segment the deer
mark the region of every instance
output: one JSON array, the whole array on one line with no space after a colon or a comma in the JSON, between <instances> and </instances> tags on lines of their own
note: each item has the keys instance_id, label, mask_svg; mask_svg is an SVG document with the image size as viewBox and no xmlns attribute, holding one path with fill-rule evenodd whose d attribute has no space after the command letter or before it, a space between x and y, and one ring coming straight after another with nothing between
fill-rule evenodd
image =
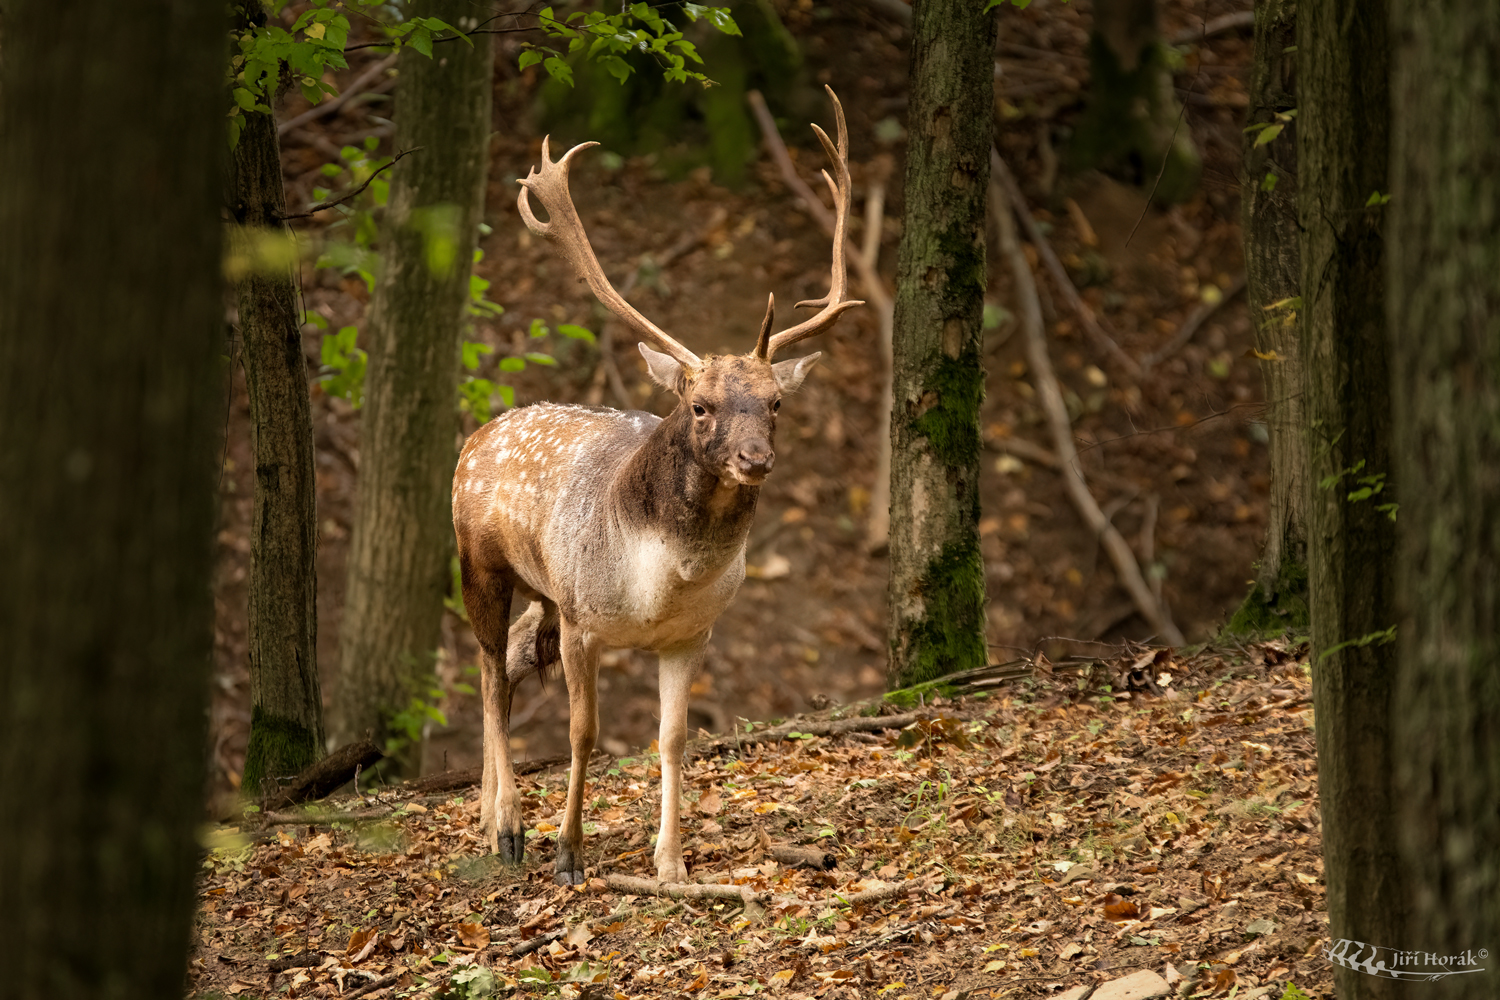
<instances>
[{"instance_id":1,"label":"deer","mask_svg":"<svg viewBox=\"0 0 1500 1000\"><path fill-rule=\"evenodd\" d=\"M558 830L554 882L577 885L584 881L582 812L587 768L599 730L597 683L600 653L606 648L635 648L659 654L661 816L654 856L658 882L679 884L688 880L680 843L681 775L690 685L702 667L713 626L732 601L745 575L746 545L761 486L773 468L776 421L783 397L798 390L822 353L773 362L776 353L829 329L843 313L864 303L848 298L845 247L851 193L846 118L830 88L838 141L812 126L832 165L822 175L834 198L836 221L828 295L796 305L819 310L801 322L772 335L776 301L771 295L754 350L746 355L698 356L638 312L611 284L593 252L569 190L572 159L598 143L582 142L554 162L544 137L540 165L519 181L518 211L531 232L548 240L608 310L661 349L638 344L651 380L678 397L668 417L601 407L540 403L509 410L472 433L462 448L453 483L452 506L464 603L482 654L483 749L481 823L490 852L509 864L524 862L525 832L511 757L508 726L515 684L560 662L568 697L571 763L563 823ZM518 593L527 604L512 625L511 604ZM531 196L547 210L548 222L533 215Z\"/></svg>"}]
</instances>

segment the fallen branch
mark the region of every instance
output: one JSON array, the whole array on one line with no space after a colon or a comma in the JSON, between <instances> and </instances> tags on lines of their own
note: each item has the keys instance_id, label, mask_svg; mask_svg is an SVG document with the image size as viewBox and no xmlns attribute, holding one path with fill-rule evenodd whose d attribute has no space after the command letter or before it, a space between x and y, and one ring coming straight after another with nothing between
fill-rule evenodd
<instances>
[{"instance_id":1,"label":"fallen branch","mask_svg":"<svg viewBox=\"0 0 1500 1000\"><path fill-rule=\"evenodd\" d=\"M866 543L867 550L875 551L887 544L889 531L890 427L894 304L878 273L878 256L883 219L885 188L884 177L877 176L870 184L865 203L865 238L863 246L856 247L852 239L846 237L846 257L853 263L863 296L875 308L879 324L884 373L877 437L876 476L872 493ZM746 95L761 130L766 148L786 184L799 199L810 216L829 237L834 236L834 216L797 171L761 94L753 89Z\"/></svg>"},{"instance_id":2,"label":"fallen branch","mask_svg":"<svg viewBox=\"0 0 1500 1000\"><path fill-rule=\"evenodd\" d=\"M307 768L290 781L262 799L259 807L266 812L326 796L353 779L358 768L368 767L383 758L383 753L371 741L363 740L340 748Z\"/></svg>"},{"instance_id":3,"label":"fallen branch","mask_svg":"<svg viewBox=\"0 0 1500 1000\"><path fill-rule=\"evenodd\" d=\"M749 887L707 883L662 883L652 879L610 873L606 878L606 886L612 890L640 896L646 895L685 900L720 900L743 903L749 918L753 907L759 911L754 919L763 914L766 904L785 906L804 906L815 909L826 908L849 908L906 896L914 892L925 891L942 879L936 876L925 879L912 879L846 895L836 894L816 900L807 900L794 896L776 896L757 892Z\"/></svg>"},{"instance_id":4,"label":"fallen branch","mask_svg":"<svg viewBox=\"0 0 1500 1000\"><path fill-rule=\"evenodd\" d=\"M446 771L412 780L406 783L408 788L418 793L431 793L457 790L481 784L482 778L481 767ZM513 763L513 772L517 775L530 774L571 763L571 755L559 755ZM605 751L596 749L591 757L608 756Z\"/></svg>"},{"instance_id":5,"label":"fallen branch","mask_svg":"<svg viewBox=\"0 0 1500 1000\"><path fill-rule=\"evenodd\" d=\"M267 825L288 825L331 826L339 824L349 824L387 818L395 812L391 807L347 812L325 813L301 813L265 812L260 815L260 819Z\"/></svg>"},{"instance_id":6,"label":"fallen branch","mask_svg":"<svg viewBox=\"0 0 1500 1000\"><path fill-rule=\"evenodd\" d=\"M917 713L876 717L857 717L839 720L805 720L775 727L747 732L734 736L695 741L687 746L686 755L693 757L703 757L732 748L738 749L744 744L779 742L788 738L794 733L818 736L826 736L904 728L919 719Z\"/></svg>"},{"instance_id":7,"label":"fallen branch","mask_svg":"<svg viewBox=\"0 0 1500 1000\"><path fill-rule=\"evenodd\" d=\"M1066 270L1051 247L1026 205L1017 181L997 151L992 146L991 155L992 172L1016 216L1020 220L1029 240L1037 250L1038 254L1059 290L1079 319L1084 330L1097 346L1108 354L1132 377L1140 377L1142 367L1125 352L1104 329L1090 307L1083 301ZM1038 330L1042 328L1038 317Z\"/></svg>"},{"instance_id":8,"label":"fallen branch","mask_svg":"<svg viewBox=\"0 0 1500 1000\"><path fill-rule=\"evenodd\" d=\"M346 994L343 994L344 1000L350 1000L389 986L396 984L401 974L390 974L383 977L372 979L364 985Z\"/></svg>"},{"instance_id":9,"label":"fallen branch","mask_svg":"<svg viewBox=\"0 0 1500 1000\"><path fill-rule=\"evenodd\" d=\"M538 950L554 941L561 939L567 934L566 929L558 929L532 938L516 946L511 953L511 958L519 958Z\"/></svg>"},{"instance_id":10,"label":"fallen branch","mask_svg":"<svg viewBox=\"0 0 1500 1000\"><path fill-rule=\"evenodd\" d=\"M1039 397L1051 429L1056 453L1064 468L1062 477L1070 497L1083 519L1095 533L1111 558L1122 584L1149 625L1171 645L1181 645L1183 638L1147 585L1129 545L1101 510L1089 491L1083 476L1072 434L1072 427L1048 354L1034 278L1016 237L1015 228L1007 212L996 212L1000 219L1000 249L1010 262L1017 293L1022 327L1026 334L1028 358ZM996 153L991 152L999 173L1008 174Z\"/></svg>"},{"instance_id":11,"label":"fallen branch","mask_svg":"<svg viewBox=\"0 0 1500 1000\"><path fill-rule=\"evenodd\" d=\"M774 845L767 850L771 857L780 864L796 867L804 867L822 871L831 870L837 867L837 860L835 856L818 848L789 845Z\"/></svg>"},{"instance_id":12,"label":"fallen branch","mask_svg":"<svg viewBox=\"0 0 1500 1000\"><path fill-rule=\"evenodd\" d=\"M341 93L278 125L278 135L285 135L292 130L317 119L334 113L355 97L363 93L374 80L395 66L399 53L393 53L370 67L347 86Z\"/></svg>"},{"instance_id":13,"label":"fallen branch","mask_svg":"<svg viewBox=\"0 0 1500 1000\"><path fill-rule=\"evenodd\" d=\"M1174 354L1189 342L1208 318L1222 306L1246 288L1247 276L1242 273L1231 281L1215 301L1201 300L1170 341L1160 349L1145 356L1141 362L1142 374L1148 373L1154 365Z\"/></svg>"}]
</instances>

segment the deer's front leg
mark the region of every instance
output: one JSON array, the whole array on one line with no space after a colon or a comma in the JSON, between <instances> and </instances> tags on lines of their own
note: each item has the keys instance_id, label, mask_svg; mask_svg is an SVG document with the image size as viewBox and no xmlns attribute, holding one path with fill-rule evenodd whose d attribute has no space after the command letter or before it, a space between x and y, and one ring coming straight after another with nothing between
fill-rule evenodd
<instances>
[{"instance_id":1,"label":"deer's front leg","mask_svg":"<svg viewBox=\"0 0 1500 1000\"><path fill-rule=\"evenodd\" d=\"M661 713L659 745L662 779L661 821L654 858L659 882L679 883L687 881L687 872L682 856L680 826L681 782L682 759L687 735L687 711L691 685L702 666L708 638L707 633L689 645L661 652L659 671L660 709Z\"/></svg>"},{"instance_id":2,"label":"deer's front leg","mask_svg":"<svg viewBox=\"0 0 1500 1000\"><path fill-rule=\"evenodd\" d=\"M560 649L569 700L569 731L572 757L569 784L563 823L558 833L555 882L562 885L580 885L584 880L582 843L583 837L582 810L586 788L586 771L598 734L597 676L600 646L596 639L564 617L560 624Z\"/></svg>"}]
</instances>

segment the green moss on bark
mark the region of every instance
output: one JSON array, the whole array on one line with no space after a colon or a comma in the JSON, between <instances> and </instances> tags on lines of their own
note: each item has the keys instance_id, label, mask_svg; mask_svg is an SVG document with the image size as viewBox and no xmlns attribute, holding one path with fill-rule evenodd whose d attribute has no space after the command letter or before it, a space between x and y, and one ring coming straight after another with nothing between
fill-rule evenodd
<instances>
[{"instance_id":1,"label":"green moss on bark","mask_svg":"<svg viewBox=\"0 0 1500 1000\"><path fill-rule=\"evenodd\" d=\"M1291 633L1307 634L1311 625L1308 604L1308 572L1305 564L1284 563L1276 579L1274 593L1268 593L1259 582L1253 584L1249 593L1222 631L1225 636L1265 638Z\"/></svg>"},{"instance_id":2,"label":"green moss on bark","mask_svg":"<svg viewBox=\"0 0 1500 1000\"><path fill-rule=\"evenodd\" d=\"M965 468L978 462L982 445L978 413L984 396L984 370L975 351L969 350L955 359L942 354L927 363L930 374L923 382L927 393L934 397L933 405L912 424L914 430L928 439L933 455L942 463L951 467Z\"/></svg>"},{"instance_id":3,"label":"green moss on bark","mask_svg":"<svg viewBox=\"0 0 1500 1000\"><path fill-rule=\"evenodd\" d=\"M902 675L909 686L931 681L953 672L981 667L987 662L983 616L984 574L982 557L976 540L967 537L946 545L939 556L930 562L918 585L925 612L923 618L915 622L905 636L898 636L893 645L904 642L911 654Z\"/></svg>"},{"instance_id":4,"label":"green moss on bark","mask_svg":"<svg viewBox=\"0 0 1500 1000\"><path fill-rule=\"evenodd\" d=\"M246 795L260 797L274 790L278 779L295 775L321 758L322 750L311 730L296 722L266 711L257 705L253 708L251 731L241 786Z\"/></svg>"}]
</instances>

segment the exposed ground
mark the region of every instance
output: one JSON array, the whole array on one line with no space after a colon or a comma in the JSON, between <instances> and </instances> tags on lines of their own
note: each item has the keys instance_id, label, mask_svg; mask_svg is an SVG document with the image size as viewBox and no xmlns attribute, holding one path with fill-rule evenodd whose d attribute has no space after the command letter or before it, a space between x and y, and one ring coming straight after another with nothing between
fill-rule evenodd
<instances>
[{"instance_id":1,"label":"exposed ground","mask_svg":"<svg viewBox=\"0 0 1500 1000\"><path fill-rule=\"evenodd\" d=\"M566 777L561 769L520 778L530 846L524 867L509 870L490 861L478 828L477 788L424 796L398 789L339 799L298 816L256 817L219 831L204 867L191 982L192 996L349 996L485 996L486 992L644 1000L669 997L918 998L1045 997L1151 970L1181 997L1281 997L1288 980L1315 996L1331 996L1321 864L1306 648L1272 643L1221 654L1135 650L1113 660L1062 664L982 696L937 701L906 729L877 736L795 737L759 747L746 735L688 756L683 838L692 879L770 896L761 915L736 902L662 899L618 878L653 878L650 841L660 794L655 754L597 758L590 771L585 886L561 889L550 882ZM794 868L767 857L765 844L812 846L837 861L830 871ZM845 906L843 899L883 888L888 898Z\"/></svg>"}]
</instances>

